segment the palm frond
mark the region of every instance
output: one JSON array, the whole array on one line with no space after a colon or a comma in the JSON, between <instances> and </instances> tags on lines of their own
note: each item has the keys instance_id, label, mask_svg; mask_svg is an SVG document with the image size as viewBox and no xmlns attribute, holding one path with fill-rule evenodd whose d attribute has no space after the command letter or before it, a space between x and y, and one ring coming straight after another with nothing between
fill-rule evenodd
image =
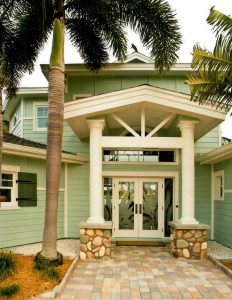
<instances>
[{"instance_id":1,"label":"palm frond","mask_svg":"<svg viewBox=\"0 0 232 300\"><path fill-rule=\"evenodd\" d=\"M139 34L143 45L151 50L151 57L154 58L156 68L162 71L165 69L169 69L177 59L177 52L181 43L181 36L179 32L179 27L175 15L172 11L168 3L163 0L93 0L89 1L81 0L77 1L73 0L67 0L65 8L73 19L84 18L92 22L98 29L109 45L113 50L114 54L120 59L124 58L126 51L125 27L129 25L133 30Z\"/></svg>"},{"instance_id":2,"label":"palm frond","mask_svg":"<svg viewBox=\"0 0 232 300\"><path fill-rule=\"evenodd\" d=\"M70 39L74 46L79 50L80 54L87 66L91 71L98 71L104 64L108 62L109 56L108 57L107 47L105 43L102 35L100 31L94 25L91 21L84 19L73 19L66 23L66 28L69 33Z\"/></svg>"},{"instance_id":3,"label":"palm frond","mask_svg":"<svg viewBox=\"0 0 232 300\"><path fill-rule=\"evenodd\" d=\"M115 1L121 11L121 17L125 24L130 26L133 30L139 34L143 45L149 49L151 57L154 58L156 68L162 72L165 69L169 69L174 64L178 57L177 53L181 43L181 37L177 20L168 3L162 0L155 0L151 1L147 0L126 0L128 1L121 0Z\"/></svg>"},{"instance_id":4,"label":"palm frond","mask_svg":"<svg viewBox=\"0 0 232 300\"><path fill-rule=\"evenodd\" d=\"M44 21L44 9L42 1L32 0L22 0L20 3L20 8L14 19L15 23L15 32L12 39L8 43L5 48L6 65L4 71L8 77L7 88L7 94L14 94L17 86L18 86L22 76L28 71L32 72L37 58L49 35L52 29L54 10L54 4L52 0L46 0L46 18Z\"/></svg>"},{"instance_id":5,"label":"palm frond","mask_svg":"<svg viewBox=\"0 0 232 300\"><path fill-rule=\"evenodd\" d=\"M228 46L231 47L231 46L227 44L227 41L225 41L222 46L217 44L216 45L213 53L206 51L208 50L202 49L199 45L195 45L193 49L193 56L192 63L191 65L193 69L207 69L209 73L210 72L216 72L214 71L224 72L232 72L232 61L231 52L228 51Z\"/></svg>"},{"instance_id":6,"label":"palm frond","mask_svg":"<svg viewBox=\"0 0 232 300\"><path fill-rule=\"evenodd\" d=\"M208 17L207 20L208 23L213 26L214 27L212 27L216 35L218 36L221 34L222 34L226 37L230 38L231 41L232 37L232 20L231 16L226 15L217 10L213 8L212 8Z\"/></svg>"},{"instance_id":7,"label":"palm frond","mask_svg":"<svg viewBox=\"0 0 232 300\"><path fill-rule=\"evenodd\" d=\"M98 29L106 43L108 48L113 50L113 55L119 60L123 60L125 58L127 51L127 42L126 35L120 20L119 12L114 9L109 1L96 0L88 2L82 0L78 1L73 1L68 1L66 8L66 19L80 19L84 18L90 22L94 24L95 28L99 28Z\"/></svg>"},{"instance_id":8,"label":"palm frond","mask_svg":"<svg viewBox=\"0 0 232 300\"><path fill-rule=\"evenodd\" d=\"M231 108L232 104L231 105L232 89L232 82L225 77L223 73L218 75L218 72L213 72L209 73L206 71L202 71L188 76L186 83L190 86L191 90L191 100L200 104L205 104L213 106L222 108L228 110Z\"/></svg>"}]
</instances>

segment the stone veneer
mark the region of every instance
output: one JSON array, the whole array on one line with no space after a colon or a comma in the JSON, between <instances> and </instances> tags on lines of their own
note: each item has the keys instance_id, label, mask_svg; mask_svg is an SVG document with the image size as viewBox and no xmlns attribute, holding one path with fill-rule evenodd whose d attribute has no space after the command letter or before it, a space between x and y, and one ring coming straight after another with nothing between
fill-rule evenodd
<instances>
[{"instance_id":1,"label":"stone veneer","mask_svg":"<svg viewBox=\"0 0 232 300\"><path fill-rule=\"evenodd\" d=\"M172 229L171 238L170 236L171 241L170 243L171 253L176 257L182 257L190 259L203 259L207 257L207 230L210 228L209 225L203 224L197 224L189 225L183 224L176 222L168 222Z\"/></svg>"},{"instance_id":2,"label":"stone veneer","mask_svg":"<svg viewBox=\"0 0 232 300\"><path fill-rule=\"evenodd\" d=\"M111 254L111 248L112 226L112 222L106 222L102 224L94 224L84 223L84 222L79 224L80 232L80 259L98 258L96 259L102 258L105 256L110 256Z\"/></svg>"}]
</instances>

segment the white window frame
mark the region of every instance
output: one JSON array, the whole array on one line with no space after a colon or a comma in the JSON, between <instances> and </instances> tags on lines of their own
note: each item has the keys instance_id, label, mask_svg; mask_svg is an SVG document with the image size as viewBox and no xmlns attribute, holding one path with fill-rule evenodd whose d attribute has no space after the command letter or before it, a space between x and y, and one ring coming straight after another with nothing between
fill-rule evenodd
<instances>
[{"instance_id":1,"label":"white window frame","mask_svg":"<svg viewBox=\"0 0 232 300\"><path fill-rule=\"evenodd\" d=\"M33 115L33 130L36 131L45 132L47 131L47 127L45 128L39 128L38 125L37 111L37 107L48 107L48 104L45 102L34 102Z\"/></svg>"},{"instance_id":2,"label":"white window frame","mask_svg":"<svg viewBox=\"0 0 232 300\"><path fill-rule=\"evenodd\" d=\"M11 202L0 202L0 210L15 209L19 209L17 200L16 200L18 197L18 190L16 182L18 178L18 172L20 172L20 167L18 166L6 165L2 165L2 173L8 174L12 174L13 176L13 185L11 189Z\"/></svg>"},{"instance_id":3,"label":"white window frame","mask_svg":"<svg viewBox=\"0 0 232 300\"><path fill-rule=\"evenodd\" d=\"M216 200L224 201L224 200L224 170L222 170L214 172L213 177L214 175L213 182L214 200Z\"/></svg>"}]
</instances>

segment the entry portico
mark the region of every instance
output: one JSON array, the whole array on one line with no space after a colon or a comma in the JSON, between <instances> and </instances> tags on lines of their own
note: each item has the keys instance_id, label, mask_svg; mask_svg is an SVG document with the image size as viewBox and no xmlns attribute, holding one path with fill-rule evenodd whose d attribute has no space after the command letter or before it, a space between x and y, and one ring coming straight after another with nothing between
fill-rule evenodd
<instances>
[{"instance_id":1,"label":"entry portico","mask_svg":"<svg viewBox=\"0 0 232 300\"><path fill-rule=\"evenodd\" d=\"M90 215L87 221L89 223L104 223L102 172L102 154L104 149L111 149L125 150L140 149L181 150L181 174L182 189L181 206L182 208L180 220L173 219L182 224L198 224L195 215L194 141L219 124L225 119L225 112L208 106L200 106L196 103L190 101L189 95L174 92L146 85L136 87L127 89L70 102L65 104L65 119L76 134L81 139L90 137Z\"/></svg>"}]
</instances>

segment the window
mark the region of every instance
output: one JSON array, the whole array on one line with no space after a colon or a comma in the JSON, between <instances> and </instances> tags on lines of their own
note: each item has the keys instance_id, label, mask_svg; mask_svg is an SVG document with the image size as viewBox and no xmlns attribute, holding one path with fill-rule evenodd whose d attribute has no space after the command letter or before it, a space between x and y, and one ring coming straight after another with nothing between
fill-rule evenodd
<instances>
[{"instance_id":1,"label":"window","mask_svg":"<svg viewBox=\"0 0 232 300\"><path fill-rule=\"evenodd\" d=\"M18 175L19 167L15 166L4 166L3 164L2 169L2 185L0 188L0 208L17 208L18 204L16 200L17 196L16 182Z\"/></svg>"},{"instance_id":2,"label":"window","mask_svg":"<svg viewBox=\"0 0 232 300\"><path fill-rule=\"evenodd\" d=\"M48 106L43 104L44 105L36 104L35 105L35 110L34 125L34 129L38 131L42 131L47 130L47 124L48 110Z\"/></svg>"},{"instance_id":3,"label":"window","mask_svg":"<svg viewBox=\"0 0 232 300\"><path fill-rule=\"evenodd\" d=\"M214 200L224 200L224 171L218 171L214 173Z\"/></svg>"},{"instance_id":4,"label":"window","mask_svg":"<svg viewBox=\"0 0 232 300\"><path fill-rule=\"evenodd\" d=\"M104 161L119 162L138 162L163 163L172 163L176 162L175 154L175 150L153 150L145 149L143 150L104 150L103 155L103 159Z\"/></svg>"},{"instance_id":5,"label":"window","mask_svg":"<svg viewBox=\"0 0 232 300\"><path fill-rule=\"evenodd\" d=\"M21 168L17 166L3 165L2 168L2 184L0 188L0 210L9 209L15 209L19 207L26 207L37 206L37 174L31 173L19 172Z\"/></svg>"}]
</instances>

